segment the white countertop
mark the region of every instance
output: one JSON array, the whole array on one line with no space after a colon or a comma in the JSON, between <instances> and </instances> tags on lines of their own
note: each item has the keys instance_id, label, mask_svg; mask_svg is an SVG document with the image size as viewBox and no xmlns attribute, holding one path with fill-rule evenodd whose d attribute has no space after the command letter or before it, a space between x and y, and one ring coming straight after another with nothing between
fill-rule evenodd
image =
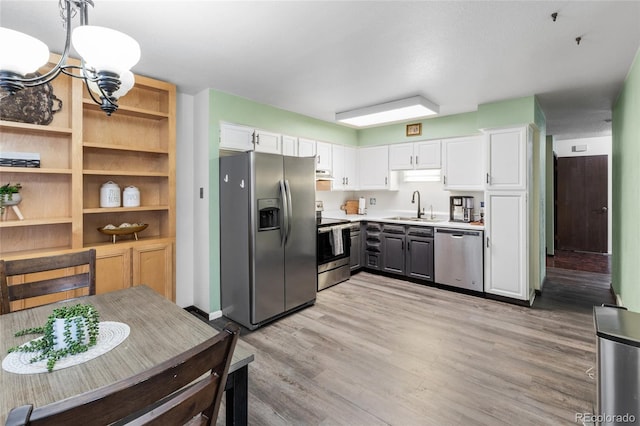
<instances>
[{"instance_id":1,"label":"white countertop","mask_svg":"<svg viewBox=\"0 0 640 426\"><path fill-rule=\"evenodd\" d=\"M463 229L484 230L484 225L477 225L469 223L459 222L453 222L449 221L449 217L438 214L436 214L436 221L430 221L423 219L423 221L411 220L400 220L388 219L392 217L414 217L416 212L411 210L411 212L394 210L387 210L373 211L363 215L353 214L348 215L342 210L323 211L322 217L326 218L341 219L345 219L352 222L363 221L374 221L403 224L419 226L431 226L445 228Z\"/></svg>"}]
</instances>

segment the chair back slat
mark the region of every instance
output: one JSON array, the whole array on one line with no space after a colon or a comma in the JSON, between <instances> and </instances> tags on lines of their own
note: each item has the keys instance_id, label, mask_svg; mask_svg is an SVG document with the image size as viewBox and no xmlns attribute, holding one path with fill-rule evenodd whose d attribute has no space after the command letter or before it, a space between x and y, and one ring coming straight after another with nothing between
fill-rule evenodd
<instances>
[{"instance_id":1,"label":"chair back slat","mask_svg":"<svg viewBox=\"0 0 640 426\"><path fill-rule=\"evenodd\" d=\"M8 296L10 301L12 301L62 292L88 287L89 278L89 272L75 275L45 280L31 282L23 284L17 284L8 286Z\"/></svg>"},{"instance_id":2,"label":"chair back slat","mask_svg":"<svg viewBox=\"0 0 640 426\"><path fill-rule=\"evenodd\" d=\"M28 259L0 260L0 314L5 314L11 312L11 302L24 299L58 293L66 291L87 288L89 295L94 295L96 291L96 253L95 248L83 251ZM9 277L21 276L18 283L9 284ZM44 278L40 275L33 274L52 272L51 278ZM75 268L85 266L83 272L77 272Z\"/></svg>"},{"instance_id":3,"label":"chair back slat","mask_svg":"<svg viewBox=\"0 0 640 426\"><path fill-rule=\"evenodd\" d=\"M238 337L238 326L228 326L215 336L177 356L136 375L86 393L41 407L34 408L24 425L63 425L67 426L93 424L152 424L182 424L200 413L205 413L205 424L215 423L232 356ZM27 411L24 406L15 408L10 414L9 419L16 417L14 411L23 413Z\"/></svg>"},{"instance_id":4,"label":"chair back slat","mask_svg":"<svg viewBox=\"0 0 640 426\"><path fill-rule=\"evenodd\" d=\"M7 261L6 270L6 274L9 276L48 271L53 270L84 265L88 265L95 262L95 249L91 249L85 251L61 254L57 255Z\"/></svg>"}]
</instances>

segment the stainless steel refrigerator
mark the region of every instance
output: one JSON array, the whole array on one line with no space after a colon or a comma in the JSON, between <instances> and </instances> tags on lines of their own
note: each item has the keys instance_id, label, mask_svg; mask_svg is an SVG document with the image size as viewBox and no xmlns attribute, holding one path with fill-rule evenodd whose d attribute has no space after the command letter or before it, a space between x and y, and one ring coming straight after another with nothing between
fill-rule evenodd
<instances>
[{"instance_id":1,"label":"stainless steel refrigerator","mask_svg":"<svg viewBox=\"0 0 640 426\"><path fill-rule=\"evenodd\" d=\"M224 316L250 329L254 329L287 313L315 303L317 281L315 198L315 158L302 158L250 152L220 157L220 252L221 274L221 305Z\"/></svg>"}]
</instances>

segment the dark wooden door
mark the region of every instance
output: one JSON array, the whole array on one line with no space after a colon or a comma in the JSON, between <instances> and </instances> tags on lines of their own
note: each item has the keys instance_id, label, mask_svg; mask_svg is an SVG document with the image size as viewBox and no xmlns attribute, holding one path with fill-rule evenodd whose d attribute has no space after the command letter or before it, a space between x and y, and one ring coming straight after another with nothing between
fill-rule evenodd
<instances>
[{"instance_id":1,"label":"dark wooden door","mask_svg":"<svg viewBox=\"0 0 640 426\"><path fill-rule=\"evenodd\" d=\"M608 162L606 154L601 156L561 157L557 159L556 224L556 249L606 253L608 237L607 227L608 223Z\"/></svg>"}]
</instances>

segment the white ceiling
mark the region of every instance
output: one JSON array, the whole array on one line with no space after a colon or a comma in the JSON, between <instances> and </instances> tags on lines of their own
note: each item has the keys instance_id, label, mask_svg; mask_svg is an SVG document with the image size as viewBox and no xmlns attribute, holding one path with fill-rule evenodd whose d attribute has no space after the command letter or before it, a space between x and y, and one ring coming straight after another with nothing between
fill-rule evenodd
<instances>
[{"instance_id":1,"label":"white ceiling","mask_svg":"<svg viewBox=\"0 0 640 426\"><path fill-rule=\"evenodd\" d=\"M231 2L209 1L128 1L97 0L89 15L90 23L115 28L132 36L141 44L142 59L133 71L176 83L180 92L194 94L208 87L327 121L334 121L334 113L419 94L440 105L441 116L477 110L479 104L536 94L547 119L547 132L559 139L611 135L611 109L640 45L640 1L341 1ZM61 51L64 37L56 1L0 0L0 25L28 33L47 43L52 51ZM559 13L555 23L550 16L553 12ZM575 37L583 37L578 46Z\"/></svg>"}]
</instances>

